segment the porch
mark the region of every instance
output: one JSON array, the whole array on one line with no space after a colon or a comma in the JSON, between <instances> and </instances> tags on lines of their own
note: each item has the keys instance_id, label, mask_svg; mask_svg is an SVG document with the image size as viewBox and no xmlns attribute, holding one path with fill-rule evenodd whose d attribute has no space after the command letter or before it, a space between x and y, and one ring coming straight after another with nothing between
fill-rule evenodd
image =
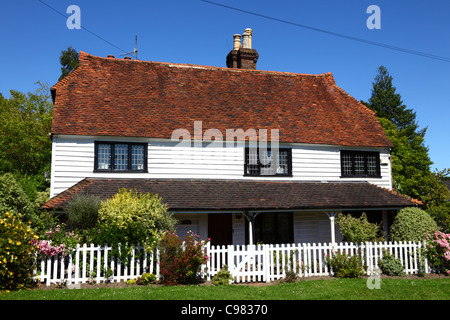
<instances>
[{"instance_id":1,"label":"porch","mask_svg":"<svg viewBox=\"0 0 450 320\"><path fill-rule=\"evenodd\" d=\"M199 235L202 240L210 239L212 245L241 245L264 244L311 243L341 242L343 239L335 220L336 215L340 213L347 214L358 217L365 212L370 222L379 224L383 226L383 235L388 241L388 231L396 214L397 210L368 210L342 211L291 211L287 210L267 211L195 212L176 212L175 216L178 221L176 228L177 235L183 238L187 232L191 231Z\"/></svg>"}]
</instances>

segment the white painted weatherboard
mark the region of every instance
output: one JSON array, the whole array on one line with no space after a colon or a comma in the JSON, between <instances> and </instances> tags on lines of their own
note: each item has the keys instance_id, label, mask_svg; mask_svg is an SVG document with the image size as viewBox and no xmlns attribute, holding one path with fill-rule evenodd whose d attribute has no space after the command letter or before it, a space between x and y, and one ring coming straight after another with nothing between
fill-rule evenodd
<instances>
[{"instance_id":1,"label":"white painted weatherboard","mask_svg":"<svg viewBox=\"0 0 450 320\"><path fill-rule=\"evenodd\" d=\"M52 150L51 197L60 193L87 177L120 178L178 178L201 179L244 179L288 181L366 181L384 188L391 189L391 167L389 159L389 150L385 148L352 148L344 147L296 144L280 145L280 147L292 147L292 177L244 177L244 146L231 148L216 143L203 144L203 147L180 147L177 142L167 141L158 141L154 139L114 137L60 136L53 136ZM148 142L148 173L128 173L94 172L94 141L105 141ZM341 178L340 150L379 151L381 159L387 159L386 164L381 166L381 178Z\"/></svg>"}]
</instances>

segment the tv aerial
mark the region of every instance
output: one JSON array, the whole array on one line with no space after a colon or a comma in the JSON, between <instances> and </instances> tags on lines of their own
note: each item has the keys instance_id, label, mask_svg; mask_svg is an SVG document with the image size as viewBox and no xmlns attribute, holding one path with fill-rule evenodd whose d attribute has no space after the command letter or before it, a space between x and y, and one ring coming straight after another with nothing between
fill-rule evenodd
<instances>
[{"instance_id":1,"label":"tv aerial","mask_svg":"<svg viewBox=\"0 0 450 320\"><path fill-rule=\"evenodd\" d=\"M133 51L131 52L126 53L118 55L120 56L124 56L134 54L136 61L137 59L137 51L138 53L137 46L137 34L135 37L135 47Z\"/></svg>"}]
</instances>

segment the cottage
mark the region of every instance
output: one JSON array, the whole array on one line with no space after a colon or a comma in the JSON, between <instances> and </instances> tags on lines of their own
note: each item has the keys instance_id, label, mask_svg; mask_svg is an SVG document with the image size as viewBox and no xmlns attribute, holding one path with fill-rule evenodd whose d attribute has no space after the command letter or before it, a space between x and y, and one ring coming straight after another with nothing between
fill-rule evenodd
<instances>
[{"instance_id":1,"label":"cottage","mask_svg":"<svg viewBox=\"0 0 450 320\"><path fill-rule=\"evenodd\" d=\"M157 193L168 205L179 221L177 232L181 234L189 230L196 232L203 238L210 237L213 244L279 243L294 242L326 242L339 240L340 235L334 223L334 216L340 212L366 212L369 218L384 222L385 232L396 212L403 207L418 205L413 201L392 191L390 150L393 146L372 112L336 85L331 73L315 75L256 70L259 54L252 47L252 32L248 28L242 36L234 34L234 47L226 58L226 67L218 67L98 57L80 51L80 66L51 88L54 105L54 115L51 134L52 144L51 199L43 208L63 211L71 197L81 191L106 198L112 196L121 188L131 188L143 192Z\"/></svg>"}]
</instances>

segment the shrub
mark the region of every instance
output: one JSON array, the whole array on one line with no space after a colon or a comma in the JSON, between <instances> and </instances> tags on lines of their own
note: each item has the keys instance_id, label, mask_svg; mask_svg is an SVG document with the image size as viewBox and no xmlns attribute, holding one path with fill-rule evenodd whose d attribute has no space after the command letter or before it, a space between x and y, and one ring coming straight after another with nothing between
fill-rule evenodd
<instances>
[{"instance_id":1,"label":"shrub","mask_svg":"<svg viewBox=\"0 0 450 320\"><path fill-rule=\"evenodd\" d=\"M399 211L390 229L390 235L392 241L412 241L419 242L425 240L426 235L433 232L437 229L437 224L430 216L427 212L418 208L411 207L405 208Z\"/></svg>"},{"instance_id":2,"label":"shrub","mask_svg":"<svg viewBox=\"0 0 450 320\"><path fill-rule=\"evenodd\" d=\"M33 202L34 208L35 210L39 210L41 206L50 200L50 188L48 188L44 191L37 191Z\"/></svg>"},{"instance_id":3,"label":"shrub","mask_svg":"<svg viewBox=\"0 0 450 320\"><path fill-rule=\"evenodd\" d=\"M356 243L366 242L367 241L376 241L380 240L378 235L379 229L379 225L369 222L365 213L363 213L360 218L352 217L349 213L346 217L342 214L338 214L336 220L345 241Z\"/></svg>"},{"instance_id":4,"label":"shrub","mask_svg":"<svg viewBox=\"0 0 450 320\"><path fill-rule=\"evenodd\" d=\"M378 261L378 266L380 267L382 274L388 275L391 276L403 276L405 275L404 268L400 260L401 259L396 258L389 253L384 251L383 258Z\"/></svg>"},{"instance_id":5,"label":"shrub","mask_svg":"<svg viewBox=\"0 0 450 320\"><path fill-rule=\"evenodd\" d=\"M100 223L98 223L96 227L89 230L89 233L84 233L84 241L92 243L102 246L111 246L111 255L119 259L125 264L129 264L132 254L132 246L140 244L144 246L148 253L152 247L150 244L148 247L145 241L149 241L150 238L147 234L147 232L141 224L137 222L130 222L127 228L120 228L119 226Z\"/></svg>"},{"instance_id":6,"label":"shrub","mask_svg":"<svg viewBox=\"0 0 450 320\"><path fill-rule=\"evenodd\" d=\"M151 283L155 282L156 278L156 277L154 274L150 273L144 273L136 280L136 284L141 285L147 285Z\"/></svg>"},{"instance_id":7,"label":"shrub","mask_svg":"<svg viewBox=\"0 0 450 320\"><path fill-rule=\"evenodd\" d=\"M24 220L27 221L30 219L33 212L33 205L29 199L27 195L11 173L6 173L0 176L0 212L20 213Z\"/></svg>"},{"instance_id":8,"label":"shrub","mask_svg":"<svg viewBox=\"0 0 450 320\"><path fill-rule=\"evenodd\" d=\"M34 248L30 241L37 239L37 236L33 233L28 224L23 222L20 215L8 212L0 213L0 290L10 290L21 289L29 286L32 282L31 278L32 274L32 261Z\"/></svg>"},{"instance_id":9,"label":"shrub","mask_svg":"<svg viewBox=\"0 0 450 320\"><path fill-rule=\"evenodd\" d=\"M228 285L232 283L234 279L233 278L229 270L227 265L223 265L225 266L212 278L212 284L216 286L223 285Z\"/></svg>"},{"instance_id":10,"label":"shrub","mask_svg":"<svg viewBox=\"0 0 450 320\"><path fill-rule=\"evenodd\" d=\"M326 261L328 265L331 269L334 276L341 278L356 278L360 276L364 275L365 271L363 264L362 259L359 253L354 255L349 255L345 253L336 252L329 256L326 257Z\"/></svg>"},{"instance_id":11,"label":"shrub","mask_svg":"<svg viewBox=\"0 0 450 320\"><path fill-rule=\"evenodd\" d=\"M431 266L436 269L436 271L444 272L448 275L450 275L450 234L446 234L440 231L436 231L426 237L425 253Z\"/></svg>"},{"instance_id":12,"label":"shrub","mask_svg":"<svg viewBox=\"0 0 450 320\"><path fill-rule=\"evenodd\" d=\"M204 241L199 241L198 235L191 233L187 233L184 242L174 233L167 232L163 236L160 242L160 268L163 282L168 285L185 284L191 284L198 283L199 279L198 275L201 265L207 262L208 258L205 253L204 247L207 243Z\"/></svg>"},{"instance_id":13,"label":"shrub","mask_svg":"<svg viewBox=\"0 0 450 320\"><path fill-rule=\"evenodd\" d=\"M137 223L143 226L149 236L153 236L157 235L158 231L167 230L173 231L175 228L176 220L171 213L167 212L167 206L163 203L161 198L156 195L146 194L142 194L132 190L120 189L118 193L112 198L102 202L98 213L100 222L110 226L114 225L121 229L125 229L134 224Z\"/></svg>"},{"instance_id":14,"label":"shrub","mask_svg":"<svg viewBox=\"0 0 450 320\"><path fill-rule=\"evenodd\" d=\"M286 270L285 277L283 278L284 282L289 283L295 282L298 278L298 273L291 269L290 270Z\"/></svg>"},{"instance_id":15,"label":"shrub","mask_svg":"<svg viewBox=\"0 0 450 320\"><path fill-rule=\"evenodd\" d=\"M86 230L92 228L96 225L98 218L98 213L100 206L101 201L99 197L91 195L83 194L78 194L69 201L68 206L66 210L67 211L68 223L71 228L81 230Z\"/></svg>"}]
</instances>

